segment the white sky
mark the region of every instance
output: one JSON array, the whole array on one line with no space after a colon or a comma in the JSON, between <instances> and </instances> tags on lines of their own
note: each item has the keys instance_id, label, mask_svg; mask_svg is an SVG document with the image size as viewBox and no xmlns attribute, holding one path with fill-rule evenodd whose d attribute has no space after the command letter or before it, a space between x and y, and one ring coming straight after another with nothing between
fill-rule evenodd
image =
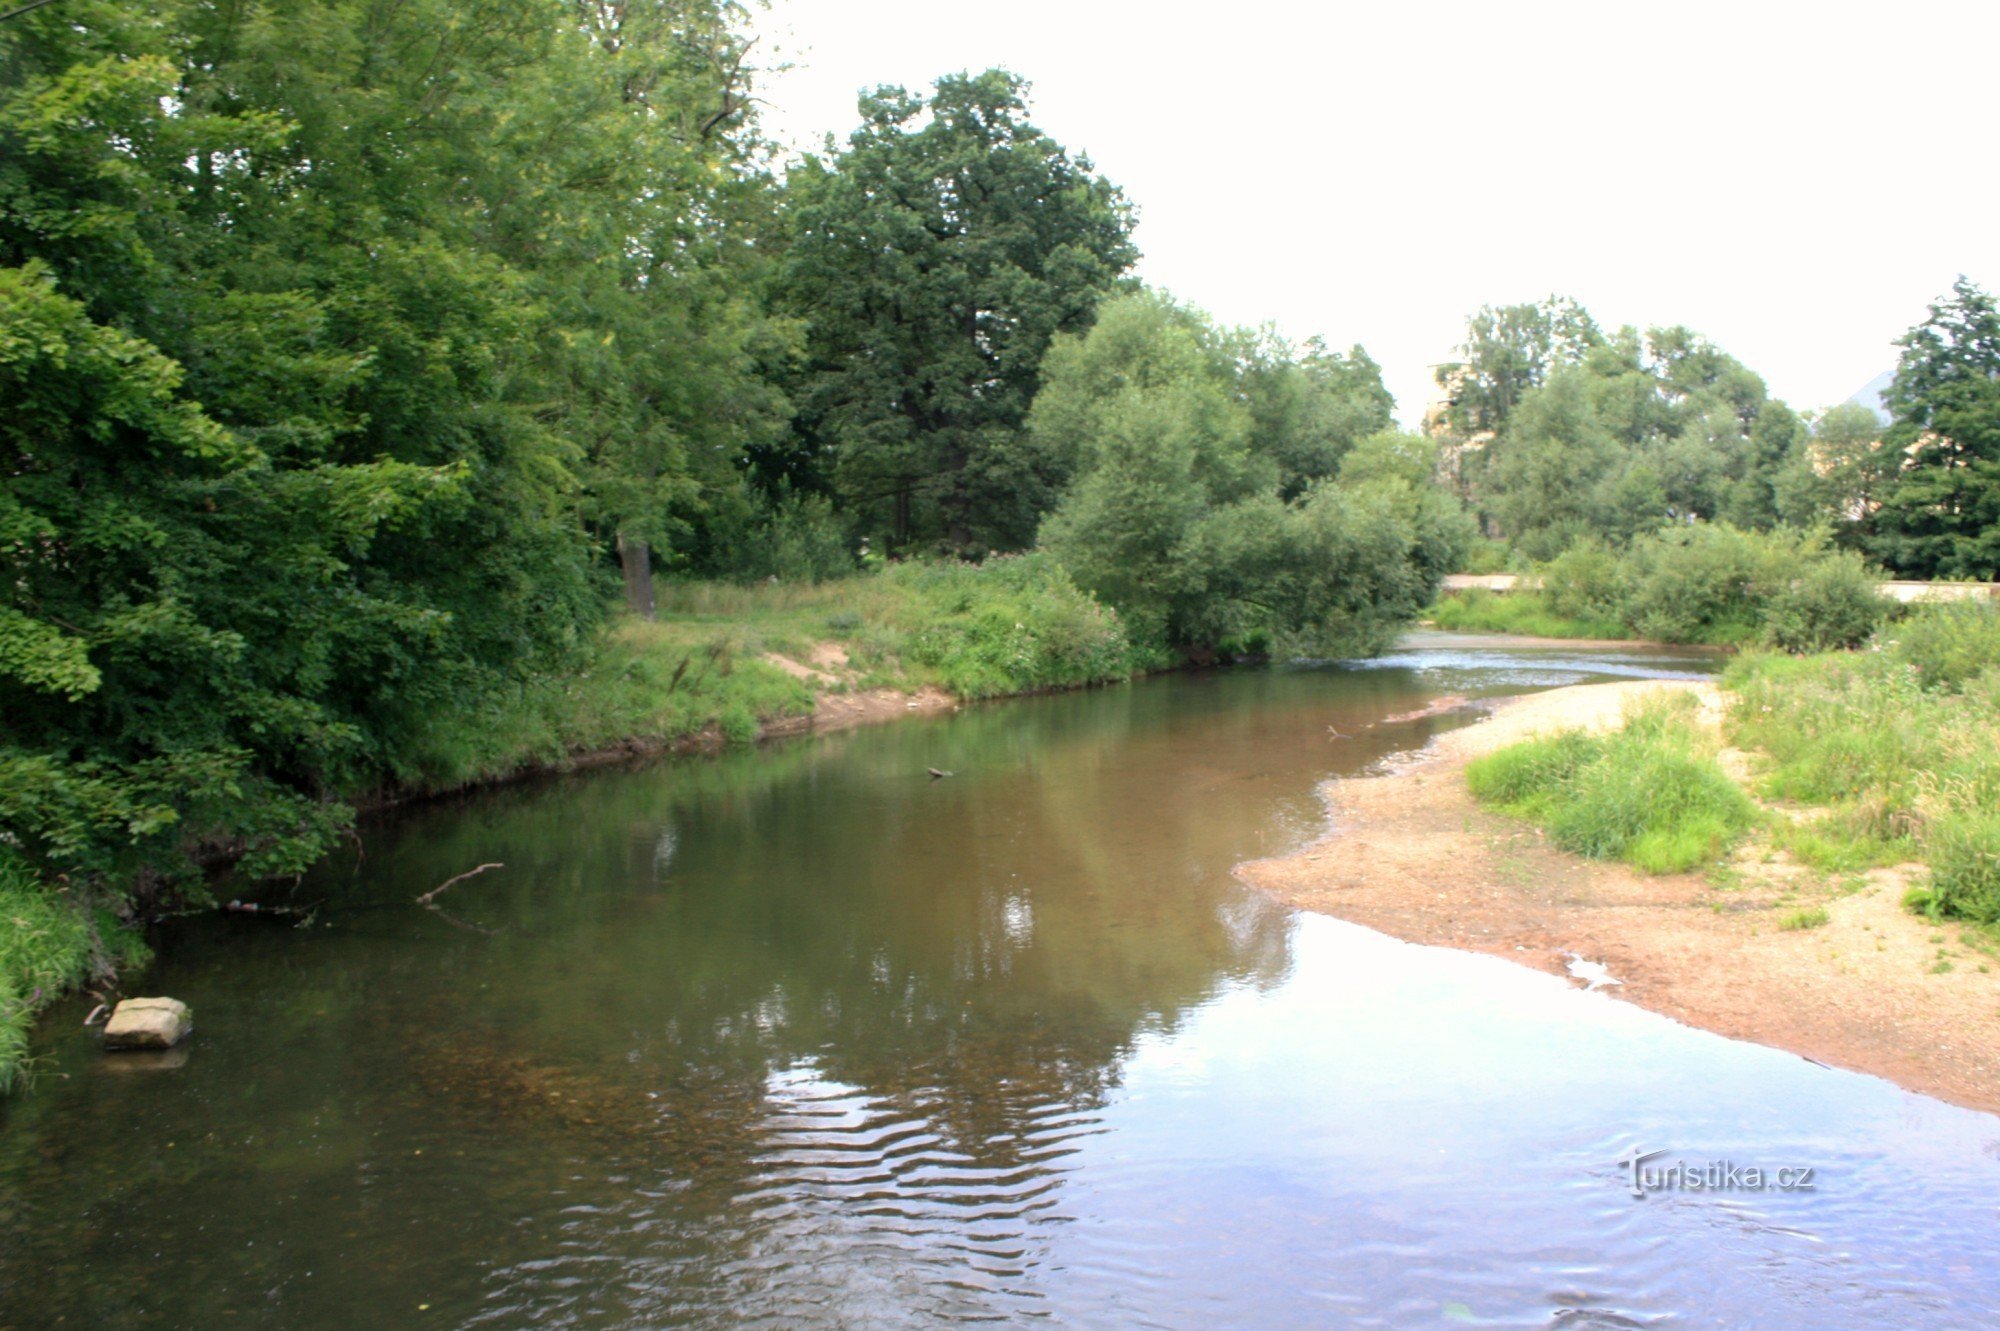
<instances>
[{"instance_id":1,"label":"white sky","mask_svg":"<svg viewBox=\"0 0 2000 1331\"><path fill-rule=\"evenodd\" d=\"M1430 363L1447 358L1476 307L1564 293L1580 299L1606 326L1686 323L1737 356L1801 410L1834 404L1895 363L1892 344L1963 271L1990 291L2000 287L1999 4L1694 2L1250 3L1191 5L1120 0L771 0L759 56L796 65L765 80L766 126L798 146L853 129L857 89L886 82L924 89L941 73L1003 65L1033 80L1034 121L1124 189L1140 209L1141 276L1233 323L1275 322L1287 335L1363 344L1380 363L1406 424L1421 415Z\"/></svg>"}]
</instances>

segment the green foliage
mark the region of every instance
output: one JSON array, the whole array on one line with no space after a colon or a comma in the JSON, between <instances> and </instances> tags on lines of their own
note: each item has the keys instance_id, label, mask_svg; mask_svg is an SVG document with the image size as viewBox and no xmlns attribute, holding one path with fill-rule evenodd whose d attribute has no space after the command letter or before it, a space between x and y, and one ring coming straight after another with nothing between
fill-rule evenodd
<instances>
[{"instance_id":1,"label":"green foliage","mask_svg":"<svg viewBox=\"0 0 2000 1331\"><path fill-rule=\"evenodd\" d=\"M1027 120L1026 82L1002 70L941 78L929 98L886 86L861 98L862 123L841 151L805 162L788 175L790 243L779 285L782 300L806 325L806 359L796 387L802 446L828 461L843 501L865 533L887 538L890 548L940 541L959 553L1026 546L1063 478L1023 444L1021 432L1051 337L1085 328L1098 301L1137 257L1130 240L1133 214L1117 189Z\"/></svg>"},{"instance_id":2,"label":"green foliage","mask_svg":"<svg viewBox=\"0 0 2000 1331\"><path fill-rule=\"evenodd\" d=\"M1427 612L1432 625L1441 630L1457 632L1489 632L1561 639L1619 639L1631 636L1623 622L1613 619L1577 618L1556 613L1545 593L1529 590L1499 594L1477 589L1443 595Z\"/></svg>"},{"instance_id":3,"label":"green foliage","mask_svg":"<svg viewBox=\"0 0 2000 1331\"><path fill-rule=\"evenodd\" d=\"M1078 589L1061 567L1040 554L992 558L981 565L929 562L899 566L887 575L893 583L912 592L924 609L920 625L910 630L904 654L955 695L975 699L1049 688L1069 687L1128 678L1138 663L1117 614Z\"/></svg>"},{"instance_id":4,"label":"green foliage","mask_svg":"<svg viewBox=\"0 0 2000 1331\"><path fill-rule=\"evenodd\" d=\"M1439 627L1571 637L1642 637L1667 642L1735 646L1761 644L1796 653L1857 646L1888 619L1895 606L1879 593L1879 574L1854 553L1831 549L1822 536L1785 529L1757 533L1718 523L1663 528L1620 549L1586 534L1539 570L1541 587L1497 595L1479 592L1449 596L1430 612Z\"/></svg>"},{"instance_id":5,"label":"green foliage","mask_svg":"<svg viewBox=\"0 0 2000 1331\"><path fill-rule=\"evenodd\" d=\"M1831 918L1824 907L1811 907L1798 909L1787 913L1778 919L1777 928L1786 931L1801 931L1825 926Z\"/></svg>"},{"instance_id":6,"label":"green foliage","mask_svg":"<svg viewBox=\"0 0 2000 1331\"><path fill-rule=\"evenodd\" d=\"M1892 455L1908 458L1881 489L1881 504L1867 519L1864 543L1871 556L1906 577L1992 579L2000 574L2000 308L1991 296L1961 276L1949 296L1931 307L1929 317L1900 340L1903 352L1893 384L1884 398L1896 419L1884 442Z\"/></svg>"},{"instance_id":7,"label":"green foliage","mask_svg":"<svg viewBox=\"0 0 2000 1331\"><path fill-rule=\"evenodd\" d=\"M1466 772L1474 796L1544 826L1558 847L1594 858L1622 859L1649 873L1682 872L1717 859L1755 820L1755 808L1715 762L1713 749L1693 723L1694 699L1684 693L1647 703L1627 717L1624 728L1600 737L1570 731L1517 744L1472 762Z\"/></svg>"},{"instance_id":8,"label":"green foliage","mask_svg":"<svg viewBox=\"0 0 2000 1331\"><path fill-rule=\"evenodd\" d=\"M2000 919L1995 856L2000 846L2000 671L1990 647L2000 633L2000 614L1985 605L1923 606L1904 621L1881 631L1871 651L1796 658L1749 656L1733 664L1724 681L1737 696L1730 725L1736 742L1768 752L1774 762L1763 782L1773 796L1828 808L1827 813L1792 836L1794 851L1809 862L1846 869L1917 856L1932 866L1930 904L1942 913L1983 921Z\"/></svg>"},{"instance_id":9,"label":"green foliage","mask_svg":"<svg viewBox=\"0 0 2000 1331\"><path fill-rule=\"evenodd\" d=\"M29 864L13 851L0 846L0 1096L12 1090L27 1073L28 1031L35 1013L74 986L117 965L142 965L148 954L136 935L124 928L108 910L96 909L73 893L56 893L38 883Z\"/></svg>"},{"instance_id":10,"label":"green foliage","mask_svg":"<svg viewBox=\"0 0 2000 1331\"><path fill-rule=\"evenodd\" d=\"M1835 550L1802 560L1794 576L1774 586L1765 611L1764 643L1781 650L1798 653L1853 647L1865 642L1888 617L1891 609L1878 588L1879 574L1854 552Z\"/></svg>"},{"instance_id":11,"label":"green foliage","mask_svg":"<svg viewBox=\"0 0 2000 1331\"><path fill-rule=\"evenodd\" d=\"M1895 656L1909 665L1927 689L1957 693L1986 671L2000 664L2000 610L1991 599L1927 605L1896 627L1892 637Z\"/></svg>"},{"instance_id":12,"label":"green foliage","mask_svg":"<svg viewBox=\"0 0 2000 1331\"><path fill-rule=\"evenodd\" d=\"M1290 470L1303 454L1291 441L1266 434L1244 402L1242 359L1217 353L1234 342L1197 314L1151 292L1108 301L1088 336L1056 340L1030 422L1036 448L1077 477L1042 530L1042 545L1086 588L1120 611L1136 642L1206 651L1225 643L1269 638L1297 651L1360 653L1377 649L1430 598L1471 537L1455 501L1428 483L1432 453L1424 441L1378 434L1338 451L1340 478Z\"/></svg>"},{"instance_id":13,"label":"green foliage","mask_svg":"<svg viewBox=\"0 0 2000 1331\"><path fill-rule=\"evenodd\" d=\"M1452 399L1442 427L1456 440L1485 443L1462 461L1462 485L1522 553L1545 562L1585 534L1620 543L1669 521L1700 520L1762 530L1777 521L1782 476L1789 504L1818 521L1820 492L1810 479L1808 428L1784 404L1769 398L1761 378L1685 327L1622 330L1608 337L1572 302L1553 302L1480 312L1468 325L1468 361L1439 371Z\"/></svg>"},{"instance_id":14,"label":"green foliage","mask_svg":"<svg viewBox=\"0 0 2000 1331\"><path fill-rule=\"evenodd\" d=\"M724 560L728 570L737 577L772 578L786 582L818 583L846 576L856 571L856 562L843 522L828 495L794 494L782 486L776 499L760 514Z\"/></svg>"},{"instance_id":15,"label":"green foliage","mask_svg":"<svg viewBox=\"0 0 2000 1331\"><path fill-rule=\"evenodd\" d=\"M1464 438L1501 428L1518 402L1560 367L1580 363L1589 350L1604 340L1589 313L1572 299L1553 296L1539 303L1483 308L1468 320L1461 361L1438 368L1437 383L1448 393L1447 421L1454 432Z\"/></svg>"},{"instance_id":16,"label":"green foliage","mask_svg":"<svg viewBox=\"0 0 2000 1331\"><path fill-rule=\"evenodd\" d=\"M765 373L795 339L760 307L776 195L747 108L738 10L700 0L575 11L503 0L419 0L387 9L346 1L130 6L75 0L0 25L0 593L1 763L0 826L42 874L131 885L185 877L197 852L240 852L250 873L295 873L345 825L344 795L429 766L438 733L470 730L570 664L604 618L593 536L627 535L688 561L716 545L709 527L750 507L738 461L781 433L790 410ZM772 519L774 563L825 571L824 517L795 504Z\"/></svg>"}]
</instances>

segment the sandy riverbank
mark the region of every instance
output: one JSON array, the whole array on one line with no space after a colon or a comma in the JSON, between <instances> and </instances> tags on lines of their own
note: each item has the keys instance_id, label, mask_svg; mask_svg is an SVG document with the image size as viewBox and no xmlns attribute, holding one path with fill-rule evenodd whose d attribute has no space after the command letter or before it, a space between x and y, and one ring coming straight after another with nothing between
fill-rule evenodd
<instances>
[{"instance_id":1,"label":"sandy riverbank","mask_svg":"<svg viewBox=\"0 0 2000 1331\"><path fill-rule=\"evenodd\" d=\"M1647 876L1624 865L1598 863L1552 849L1531 826L1483 810L1468 793L1462 772L1470 759L1542 730L1615 725L1634 696L1666 687L1700 692L1709 724L1720 718L1715 685L1635 682L1570 687L1508 701L1478 725L1446 734L1392 775L1327 783L1332 828L1325 839L1291 856L1243 864L1239 877L1296 905L1349 919L1411 941L1484 951L1562 974L1570 954L1605 963L1620 983L1616 996L1719 1033L1783 1048L1828 1064L1869 1073L1958 1104L2000 1112L2000 963L1959 944L1959 927L1934 925L1900 907L1916 868L1874 870L1861 890L1846 894L1776 854L1753 845L1736 858L1736 884L1722 889L1700 875ZM1831 918L1823 927L1789 931L1777 927L1786 910L1822 904ZM1740 775L1754 760L1729 751L1724 763Z\"/></svg>"}]
</instances>

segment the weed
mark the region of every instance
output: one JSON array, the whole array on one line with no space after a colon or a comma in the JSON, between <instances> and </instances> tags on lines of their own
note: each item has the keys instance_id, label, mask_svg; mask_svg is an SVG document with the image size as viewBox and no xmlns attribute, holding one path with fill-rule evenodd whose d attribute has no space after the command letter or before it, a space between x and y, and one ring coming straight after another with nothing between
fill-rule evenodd
<instances>
[{"instance_id":1,"label":"weed","mask_svg":"<svg viewBox=\"0 0 2000 1331\"><path fill-rule=\"evenodd\" d=\"M1690 721L1694 701L1685 694L1648 703L1628 716L1624 729L1600 737L1572 731L1526 741L1474 761L1466 772L1474 796L1541 825L1560 848L1595 858L1624 860L1649 873L1681 872L1718 859L1756 820L1755 808L1722 770Z\"/></svg>"}]
</instances>

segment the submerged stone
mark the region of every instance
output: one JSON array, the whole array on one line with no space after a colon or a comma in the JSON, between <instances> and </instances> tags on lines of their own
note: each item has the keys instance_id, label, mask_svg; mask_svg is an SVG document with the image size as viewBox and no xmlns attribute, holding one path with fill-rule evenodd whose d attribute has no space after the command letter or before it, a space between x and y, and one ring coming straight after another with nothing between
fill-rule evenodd
<instances>
[{"instance_id":1,"label":"submerged stone","mask_svg":"<svg viewBox=\"0 0 2000 1331\"><path fill-rule=\"evenodd\" d=\"M192 1013L185 1003L170 998L152 997L128 999L118 1003L104 1029L104 1045L107 1050L154 1050L172 1048L192 1031Z\"/></svg>"}]
</instances>

